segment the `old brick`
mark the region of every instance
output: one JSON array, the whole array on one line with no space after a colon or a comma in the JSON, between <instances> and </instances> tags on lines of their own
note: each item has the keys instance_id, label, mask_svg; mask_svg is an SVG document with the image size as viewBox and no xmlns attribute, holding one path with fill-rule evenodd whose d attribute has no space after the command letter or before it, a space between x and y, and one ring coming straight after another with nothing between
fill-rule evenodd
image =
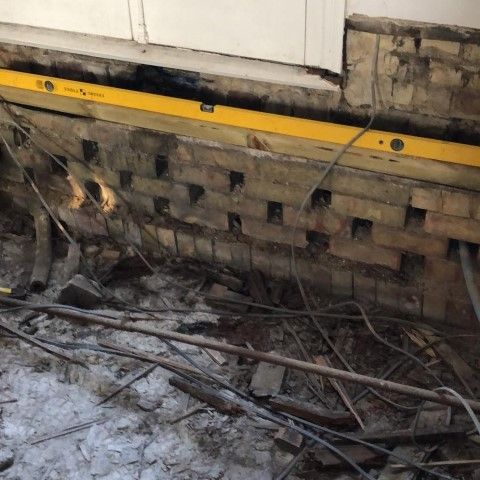
<instances>
[{"instance_id":1,"label":"old brick","mask_svg":"<svg viewBox=\"0 0 480 480\"><path fill-rule=\"evenodd\" d=\"M178 254L183 257L195 257L195 244L193 235L180 231L176 231L176 239L178 250Z\"/></svg>"},{"instance_id":2,"label":"old brick","mask_svg":"<svg viewBox=\"0 0 480 480\"><path fill-rule=\"evenodd\" d=\"M157 175L156 171L155 156L141 152L136 152L132 151L133 155L128 160L129 167L135 176L136 175L143 177L155 179Z\"/></svg>"},{"instance_id":3,"label":"old brick","mask_svg":"<svg viewBox=\"0 0 480 480\"><path fill-rule=\"evenodd\" d=\"M460 118L476 120L480 120L480 91L470 88L464 88L462 89L457 89L454 93L452 99L450 111L451 116Z\"/></svg>"},{"instance_id":4,"label":"old brick","mask_svg":"<svg viewBox=\"0 0 480 480\"><path fill-rule=\"evenodd\" d=\"M91 236L92 232L92 228L91 217L90 213L82 210L73 210L72 213L74 218L76 229L83 234L87 236Z\"/></svg>"},{"instance_id":5,"label":"old brick","mask_svg":"<svg viewBox=\"0 0 480 480\"><path fill-rule=\"evenodd\" d=\"M200 237L196 236L194 240L196 257L202 261L211 262L213 261L213 250L212 241L210 238Z\"/></svg>"},{"instance_id":6,"label":"old brick","mask_svg":"<svg viewBox=\"0 0 480 480\"><path fill-rule=\"evenodd\" d=\"M351 260L374 265L381 265L396 270L400 270L401 256L400 252L380 247L368 241L362 242L355 240L336 237L331 237L329 251L332 255Z\"/></svg>"},{"instance_id":7,"label":"old brick","mask_svg":"<svg viewBox=\"0 0 480 480\"><path fill-rule=\"evenodd\" d=\"M430 66L431 71L430 78L431 82L439 85L453 87L458 87L462 86L462 70L454 67L447 66L443 62L435 61L431 61Z\"/></svg>"},{"instance_id":8,"label":"old brick","mask_svg":"<svg viewBox=\"0 0 480 480\"><path fill-rule=\"evenodd\" d=\"M117 208L119 214L128 214L128 212L133 212L137 214L142 213L150 215L154 215L156 212L154 206L153 197L133 192L118 192L116 193L110 192L110 198L112 205Z\"/></svg>"},{"instance_id":9,"label":"old brick","mask_svg":"<svg viewBox=\"0 0 480 480\"><path fill-rule=\"evenodd\" d=\"M256 248L252 248L251 252L252 268L259 271L263 273L267 276L271 276L271 252L263 250Z\"/></svg>"},{"instance_id":10,"label":"old brick","mask_svg":"<svg viewBox=\"0 0 480 480\"><path fill-rule=\"evenodd\" d=\"M274 201L290 206L299 207L302 203L309 190L309 187L296 187L270 183L263 181L250 178L247 178L244 188L244 194L248 197Z\"/></svg>"},{"instance_id":11,"label":"old brick","mask_svg":"<svg viewBox=\"0 0 480 480\"><path fill-rule=\"evenodd\" d=\"M318 162L312 162L305 159L301 159L281 156L277 155L273 156L269 153L260 153L255 157L258 164L256 169L249 173L249 177L255 178L266 182L279 183L286 185L298 185L312 187L312 179L315 175L319 175L325 170L325 164ZM331 177L329 176L324 180L323 187L329 190Z\"/></svg>"},{"instance_id":12,"label":"old brick","mask_svg":"<svg viewBox=\"0 0 480 480\"><path fill-rule=\"evenodd\" d=\"M385 247L400 250L404 252L410 252L422 255L426 255L442 257L446 256L448 248L448 239L445 237L436 237L425 233L421 227L415 222L409 222L405 229L394 228L378 224L372 225L372 239L375 244Z\"/></svg>"},{"instance_id":13,"label":"old brick","mask_svg":"<svg viewBox=\"0 0 480 480\"><path fill-rule=\"evenodd\" d=\"M230 245L230 243L218 240L214 240L213 248L214 256L214 261L225 264L230 264L232 260Z\"/></svg>"},{"instance_id":14,"label":"old brick","mask_svg":"<svg viewBox=\"0 0 480 480\"><path fill-rule=\"evenodd\" d=\"M306 209L301 216L297 228L315 231L331 235L350 237L351 233L352 218L339 214L330 208L324 207L312 209ZM293 227L298 213L298 209L286 205L283 209L283 220L284 224Z\"/></svg>"},{"instance_id":15,"label":"old brick","mask_svg":"<svg viewBox=\"0 0 480 480\"><path fill-rule=\"evenodd\" d=\"M428 56L439 57L446 54L449 55L458 56L460 49L460 43L456 42L440 40L422 39L421 44L419 51L420 54Z\"/></svg>"},{"instance_id":16,"label":"old brick","mask_svg":"<svg viewBox=\"0 0 480 480\"><path fill-rule=\"evenodd\" d=\"M161 227L157 227L157 237L160 245L164 248L169 252L175 255L178 253L176 244L175 233L173 230L166 228Z\"/></svg>"},{"instance_id":17,"label":"old brick","mask_svg":"<svg viewBox=\"0 0 480 480\"><path fill-rule=\"evenodd\" d=\"M385 307L389 307L393 309L398 310L399 309L398 286L390 282L379 280L377 282L377 286L376 301L378 305Z\"/></svg>"},{"instance_id":18,"label":"old brick","mask_svg":"<svg viewBox=\"0 0 480 480\"><path fill-rule=\"evenodd\" d=\"M165 134L155 132L142 129L134 130L129 133L129 143L132 150L141 152L155 156L159 154L168 154L170 143L170 136Z\"/></svg>"},{"instance_id":19,"label":"old brick","mask_svg":"<svg viewBox=\"0 0 480 480\"><path fill-rule=\"evenodd\" d=\"M393 55L390 52L379 54L378 72L381 76L383 74L391 76L395 75L398 69L400 63L400 59L397 55Z\"/></svg>"},{"instance_id":20,"label":"old brick","mask_svg":"<svg viewBox=\"0 0 480 480\"><path fill-rule=\"evenodd\" d=\"M404 225L405 219L406 209L401 207L359 198L333 193L331 207L336 211L345 215L369 220L391 226L395 226L399 227Z\"/></svg>"},{"instance_id":21,"label":"old brick","mask_svg":"<svg viewBox=\"0 0 480 480\"><path fill-rule=\"evenodd\" d=\"M230 243L231 257L231 261L230 265L240 270L247 271L251 270L251 250L249 245L241 243L236 242L231 244Z\"/></svg>"},{"instance_id":22,"label":"old brick","mask_svg":"<svg viewBox=\"0 0 480 480\"><path fill-rule=\"evenodd\" d=\"M262 200L250 199L240 194L232 194L228 195L208 190L199 201L199 206L208 209L212 209L220 211L232 212L258 219L267 219L267 202Z\"/></svg>"},{"instance_id":23,"label":"old brick","mask_svg":"<svg viewBox=\"0 0 480 480\"><path fill-rule=\"evenodd\" d=\"M407 107L412 105L413 101L414 89L414 85L411 83L402 82L398 82L394 84L393 91L393 102L395 106L402 107Z\"/></svg>"},{"instance_id":24,"label":"old brick","mask_svg":"<svg viewBox=\"0 0 480 480\"><path fill-rule=\"evenodd\" d=\"M225 193L230 192L230 185L229 172L219 169L203 166L193 166L181 163L175 163L170 166L170 174L174 181L177 182L189 184L199 185Z\"/></svg>"},{"instance_id":25,"label":"old brick","mask_svg":"<svg viewBox=\"0 0 480 480\"><path fill-rule=\"evenodd\" d=\"M135 175L132 179L131 183L133 192L134 191L145 195L168 198L171 198L174 185L170 182L166 180L160 179L156 179L142 177ZM188 192L186 187L181 186L184 191L184 197L185 201L188 201Z\"/></svg>"},{"instance_id":26,"label":"old brick","mask_svg":"<svg viewBox=\"0 0 480 480\"><path fill-rule=\"evenodd\" d=\"M237 149L233 149L220 148L214 144L200 145L194 145L194 162L202 165L206 165L219 168L230 171L236 171L254 175L258 170L258 161L253 154L244 152Z\"/></svg>"},{"instance_id":27,"label":"old brick","mask_svg":"<svg viewBox=\"0 0 480 480\"><path fill-rule=\"evenodd\" d=\"M242 232L246 235L263 240L278 243L290 245L292 241L292 229L281 225L270 224L253 220L254 219L246 218L242 220ZM306 239L305 231L298 230L295 232L294 245L304 249L308 243Z\"/></svg>"},{"instance_id":28,"label":"old brick","mask_svg":"<svg viewBox=\"0 0 480 480\"><path fill-rule=\"evenodd\" d=\"M176 148L173 153L173 158L183 163L195 163L194 150L194 146L191 142L185 141L178 141L178 144Z\"/></svg>"},{"instance_id":29,"label":"old brick","mask_svg":"<svg viewBox=\"0 0 480 480\"><path fill-rule=\"evenodd\" d=\"M423 301L422 316L427 319L442 321L445 319L446 313L446 307L447 301L446 296L441 296L426 294L423 295Z\"/></svg>"},{"instance_id":30,"label":"old brick","mask_svg":"<svg viewBox=\"0 0 480 480\"><path fill-rule=\"evenodd\" d=\"M102 214L98 213L91 215L92 234L94 235L103 236L108 236L108 233L106 221Z\"/></svg>"},{"instance_id":31,"label":"old brick","mask_svg":"<svg viewBox=\"0 0 480 480\"><path fill-rule=\"evenodd\" d=\"M435 285L434 290L438 291L438 287L441 287L446 290L452 285L463 280L463 276L460 265L459 263L451 260L427 257L426 256L424 267L424 277L430 285Z\"/></svg>"},{"instance_id":32,"label":"old brick","mask_svg":"<svg viewBox=\"0 0 480 480\"><path fill-rule=\"evenodd\" d=\"M452 239L463 240L478 244L480 243L480 221L478 220L445 215L439 213L427 212L424 228L426 232L439 236L447 237Z\"/></svg>"},{"instance_id":33,"label":"old brick","mask_svg":"<svg viewBox=\"0 0 480 480\"><path fill-rule=\"evenodd\" d=\"M414 107L425 115L427 114L437 116L435 117L442 116L446 117L450 115L450 110L452 94L452 88L431 83L428 85L423 85L419 83L415 83L412 103Z\"/></svg>"},{"instance_id":34,"label":"old brick","mask_svg":"<svg viewBox=\"0 0 480 480\"><path fill-rule=\"evenodd\" d=\"M442 193L442 212L448 215L466 217L466 218L470 217L470 203L471 199L470 195L461 192L449 191L444 190Z\"/></svg>"},{"instance_id":35,"label":"old brick","mask_svg":"<svg viewBox=\"0 0 480 480\"><path fill-rule=\"evenodd\" d=\"M66 205L60 205L58 208L58 215L60 220L66 224L71 227L75 227L75 219L72 210Z\"/></svg>"},{"instance_id":36,"label":"old brick","mask_svg":"<svg viewBox=\"0 0 480 480\"><path fill-rule=\"evenodd\" d=\"M319 264L314 263L313 261L300 258L297 258L295 262L295 269L292 261L292 277L294 277L294 272L296 271L300 279L322 290L326 294L330 294L332 286L332 274L329 268Z\"/></svg>"},{"instance_id":37,"label":"old brick","mask_svg":"<svg viewBox=\"0 0 480 480\"><path fill-rule=\"evenodd\" d=\"M476 62L480 62L480 46L476 43L471 43L469 44L465 44L464 47L464 58L469 61Z\"/></svg>"},{"instance_id":38,"label":"old brick","mask_svg":"<svg viewBox=\"0 0 480 480\"><path fill-rule=\"evenodd\" d=\"M125 238L131 243L137 247L141 249L142 243L141 231L138 224L130 220L128 221L124 221L125 233Z\"/></svg>"},{"instance_id":39,"label":"old brick","mask_svg":"<svg viewBox=\"0 0 480 480\"><path fill-rule=\"evenodd\" d=\"M375 49L375 34L360 31L348 30L346 47L347 57L347 84L345 90L345 98L349 105L353 107L367 105L371 105L371 95L369 89L364 87L370 82L371 74L372 56Z\"/></svg>"},{"instance_id":40,"label":"old brick","mask_svg":"<svg viewBox=\"0 0 480 480\"><path fill-rule=\"evenodd\" d=\"M124 225L122 219L118 218L111 217L107 219L107 227L109 236L119 242L125 242L125 236Z\"/></svg>"},{"instance_id":41,"label":"old brick","mask_svg":"<svg viewBox=\"0 0 480 480\"><path fill-rule=\"evenodd\" d=\"M432 188L414 187L412 190L412 194L411 203L412 207L420 209L428 210L436 212L442 212L442 197L441 190Z\"/></svg>"},{"instance_id":42,"label":"old brick","mask_svg":"<svg viewBox=\"0 0 480 480\"><path fill-rule=\"evenodd\" d=\"M376 282L375 278L368 277L358 272L354 272L353 281L353 286L354 298L359 301L376 303Z\"/></svg>"},{"instance_id":43,"label":"old brick","mask_svg":"<svg viewBox=\"0 0 480 480\"><path fill-rule=\"evenodd\" d=\"M334 170L331 175L330 189L335 192L345 194L354 197L365 198L381 202L400 206L404 206L408 205L410 194L410 187L407 182L403 183L394 180L389 176L368 172L356 172L348 170Z\"/></svg>"},{"instance_id":44,"label":"old brick","mask_svg":"<svg viewBox=\"0 0 480 480\"><path fill-rule=\"evenodd\" d=\"M186 223L198 225L214 229L227 231L229 229L228 220L227 212L216 211L204 209L197 206L179 205L175 203L170 203L170 213L172 217Z\"/></svg>"},{"instance_id":45,"label":"old brick","mask_svg":"<svg viewBox=\"0 0 480 480\"><path fill-rule=\"evenodd\" d=\"M43 171L49 173L50 171L50 163L48 155L42 152L37 152L30 149L21 148L16 150L16 157L19 162L22 166L32 168L36 171L41 172Z\"/></svg>"},{"instance_id":46,"label":"old brick","mask_svg":"<svg viewBox=\"0 0 480 480\"><path fill-rule=\"evenodd\" d=\"M347 298L351 298L353 295L353 274L351 271L343 270L333 270L332 273L332 294L340 296Z\"/></svg>"},{"instance_id":47,"label":"old brick","mask_svg":"<svg viewBox=\"0 0 480 480\"><path fill-rule=\"evenodd\" d=\"M270 256L271 268L270 273L272 277L277 278L285 279L289 279L291 275L291 259L290 254L272 253Z\"/></svg>"},{"instance_id":48,"label":"old brick","mask_svg":"<svg viewBox=\"0 0 480 480\"><path fill-rule=\"evenodd\" d=\"M151 253L157 252L159 250L159 246L156 229L155 225L147 224L142 226L141 230L142 242L143 249L148 252Z\"/></svg>"}]
</instances>

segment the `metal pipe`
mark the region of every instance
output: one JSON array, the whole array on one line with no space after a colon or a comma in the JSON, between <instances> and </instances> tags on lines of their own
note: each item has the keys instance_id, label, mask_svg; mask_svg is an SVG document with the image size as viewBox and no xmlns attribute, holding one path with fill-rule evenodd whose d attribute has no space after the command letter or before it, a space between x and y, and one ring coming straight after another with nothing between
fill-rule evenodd
<instances>
[{"instance_id":1,"label":"metal pipe","mask_svg":"<svg viewBox=\"0 0 480 480\"><path fill-rule=\"evenodd\" d=\"M42 208L36 208L33 212L36 234L36 242L35 261L30 280L30 289L37 292L42 291L46 288L51 267L52 259L51 228L50 217L47 211Z\"/></svg>"},{"instance_id":2,"label":"metal pipe","mask_svg":"<svg viewBox=\"0 0 480 480\"><path fill-rule=\"evenodd\" d=\"M194 335L188 335L166 330L161 330L151 326L140 326L136 322L115 320L91 313L83 313L60 307L49 308L49 307L42 308L35 304L6 297L0 297L0 303L12 306L21 306L28 310L32 306L35 310L56 315L65 319L83 323L91 323L114 329L139 333L159 338L219 351L226 353L282 366L296 370L317 374L326 377L349 382L361 384L391 392L410 396L450 406L464 407L463 403L453 396L443 394L420 388L350 372L269 353L255 351ZM480 402L472 400L466 400L474 411L480 412Z\"/></svg>"}]
</instances>

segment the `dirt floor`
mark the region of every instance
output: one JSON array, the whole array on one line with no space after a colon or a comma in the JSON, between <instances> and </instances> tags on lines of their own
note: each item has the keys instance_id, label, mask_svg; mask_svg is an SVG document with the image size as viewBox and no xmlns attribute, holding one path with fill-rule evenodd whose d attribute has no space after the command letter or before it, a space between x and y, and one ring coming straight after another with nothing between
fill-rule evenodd
<instances>
[{"instance_id":1,"label":"dirt floor","mask_svg":"<svg viewBox=\"0 0 480 480\"><path fill-rule=\"evenodd\" d=\"M0 319L47 345L59 346L83 365L65 361L0 329L0 478L9 480L86 479L118 480L199 479L273 479L278 475L303 447L301 438L280 439L279 426L252 413L234 415L223 412L168 383L174 373L146 361L105 350L102 341L186 363L185 359L156 337L70 322L47 314L23 311L1 312ZM90 267L114 296L104 295L94 311L122 319L128 306L134 305L140 310L162 310L154 320L150 314L137 312L138 325L154 325L160 328L213 338L232 344L301 359L330 362L335 367L344 369L310 319L300 316L293 318L273 318L267 314L254 317L241 317L262 310L237 304L211 305L202 294L213 291L233 298L259 302L263 297L252 285L260 280L265 302L294 309L304 308L296 288L255 276L255 281L224 270L170 258L156 258L157 274L150 273L128 249L92 241L81 244ZM318 318L333 343L356 371L376 377L398 361L399 366L389 379L429 389L445 384L467 397L477 393L478 349L473 339L461 339L467 347L430 348L417 356L429 370L408 359L406 355L377 341L362 321ZM455 442L448 436L423 445L425 449L436 447L429 454L415 448L410 438L402 448L389 441L381 444L391 449L400 448L403 456L416 461L472 460L480 458L474 426L463 410L442 408L420 414L420 426L435 430L448 424L470 434ZM4 219L0 229L0 286L27 285L34 258L34 229L29 218ZM337 390L352 400L365 390L361 385L338 386L323 378L313 377L291 370L281 373L279 389L271 394L348 415ZM409 408L399 409L368 393L355 402L353 407L366 432L395 432L412 427L420 400L383 392L386 397ZM260 367L257 362L177 343L177 347L195 362L247 393L269 386L263 376L254 388L250 383ZM288 478L315 479L359 478L358 474L322 447L307 443L307 448ZM370 455L346 445L345 452L357 461L372 478L391 479L435 478L416 471L386 470L387 457ZM39 303L55 303L65 283L65 261L68 245L58 237L54 242L54 260L47 290L39 294L28 294L27 300ZM414 352L431 337L410 324L375 323L378 333L398 348ZM451 478L473 478L474 465L436 468ZM363 432L351 414L349 424L332 428L358 435ZM106 401L106 397L148 368L152 371ZM311 299L323 307L335 300L312 294ZM89 270L83 266L80 272L89 277ZM171 283L189 287L188 291ZM349 307L341 312L351 314Z\"/></svg>"}]
</instances>

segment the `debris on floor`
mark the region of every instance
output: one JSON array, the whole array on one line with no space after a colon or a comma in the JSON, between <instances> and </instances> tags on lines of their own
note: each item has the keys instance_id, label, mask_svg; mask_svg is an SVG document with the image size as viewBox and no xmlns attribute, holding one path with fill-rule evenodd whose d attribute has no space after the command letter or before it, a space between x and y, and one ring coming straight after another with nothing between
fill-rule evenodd
<instances>
[{"instance_id":1,"label":"debris on floor","mask_svg":"<svg viewBox=\"0 0 480 480\"><path fill-rule=\"evenodd\" d=\"M68 246L52 232L53 258L45 291L27 293L25 302L5 292L0 298L0 475L1 479L142 480L173 479L389 479L477 479L480 462L480 426L478 419L479 358L476 337L467 332L437 328L383 311L367 310L367 321L356 305L347 302L337 306L332 299L307 291L316 310L307 312L295 287L265 278L256 271L246 277L220 267L216 269L168 257L154 259L156 272L149 272L129 249L105 243ZM3 287L28 285L34 261L35 242L32 226L19 232L7 217L0 225L0 267Z\"/></svg>"}]
</instances>

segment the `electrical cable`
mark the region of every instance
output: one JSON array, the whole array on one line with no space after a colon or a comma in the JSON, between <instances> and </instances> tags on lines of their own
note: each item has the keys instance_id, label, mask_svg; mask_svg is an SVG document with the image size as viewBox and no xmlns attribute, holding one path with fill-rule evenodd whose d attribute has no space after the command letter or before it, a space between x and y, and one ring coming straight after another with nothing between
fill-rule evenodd
<instances>
[{"instance_id":1,"label":"electrical cable","mask_svg":"<svg viewBox=\"0 0 480 480\"><path fill-rule=\"evenodd\" d=\"M478 289L476 283L474 275L474 269L469 248L466 242L460 240L459 244L459 248L461 263L465 281L467 288L477 320L480 322L480 294Z\"/></svg>"}]
</instances>

